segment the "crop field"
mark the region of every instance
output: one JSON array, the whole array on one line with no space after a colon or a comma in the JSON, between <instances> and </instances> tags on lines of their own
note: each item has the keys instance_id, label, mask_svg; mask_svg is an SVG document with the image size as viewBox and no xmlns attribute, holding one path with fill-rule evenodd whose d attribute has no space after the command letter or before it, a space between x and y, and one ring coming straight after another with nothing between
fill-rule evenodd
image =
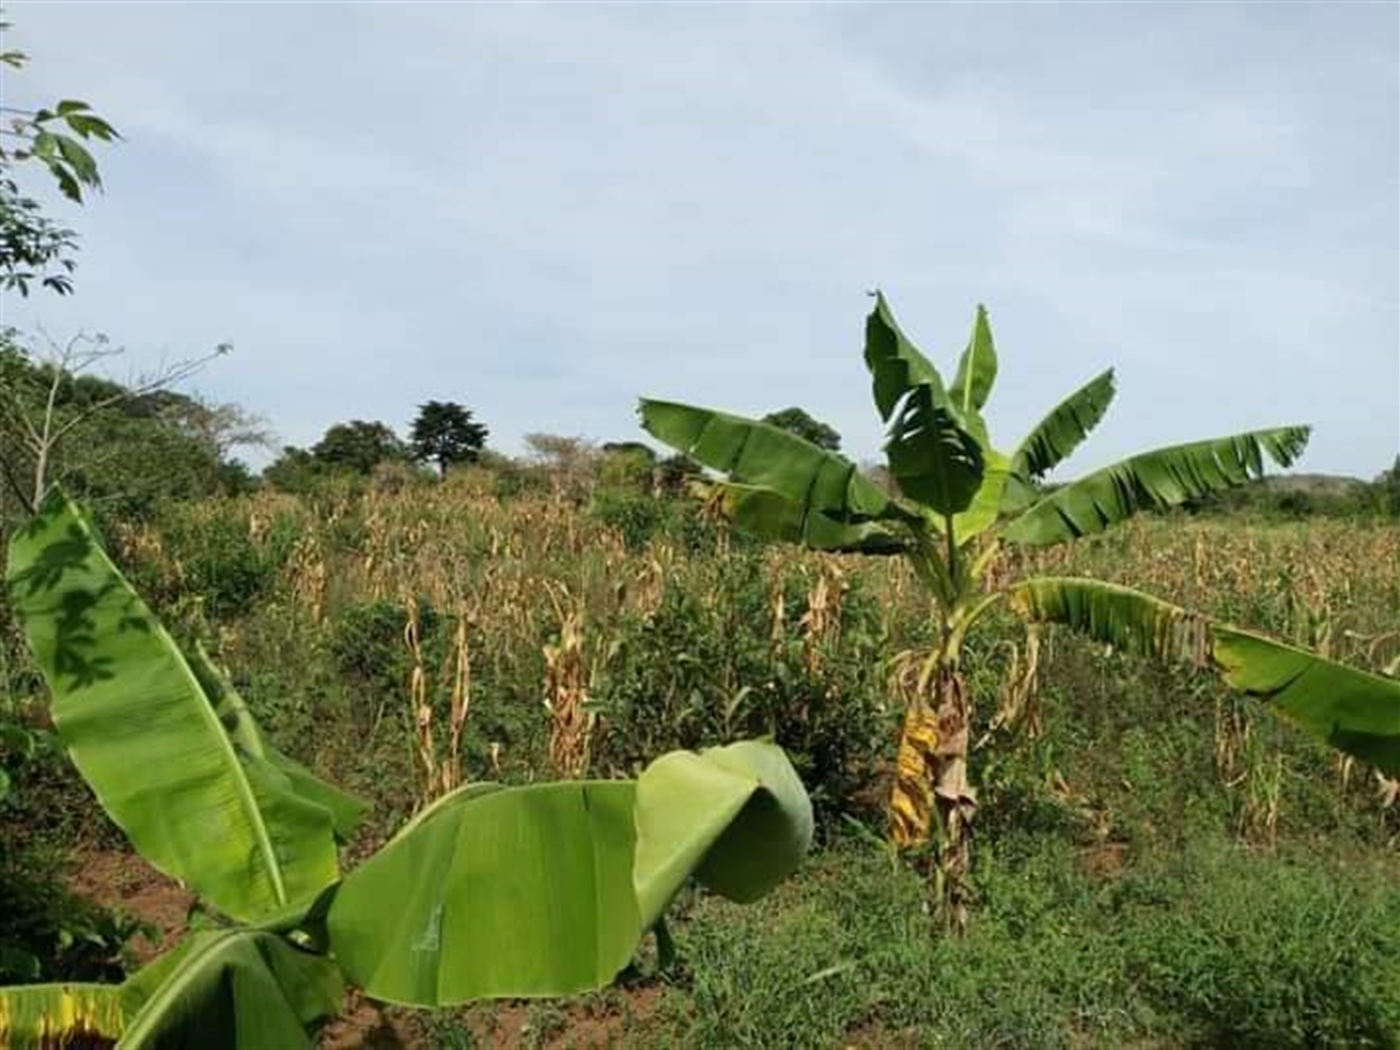
<instances>
[{"instance_id":1,"label":"crop field","mask_svg":"<svg viewBox=\"0 0 1400 1050\"><path fill-rule=\"evenodd\" d=\"M659 753L770 736L788 752L815 806L817 843L800 869L760 903L744 908L696 888L684 889L669 922L675 958L660 959L650 941L616 985L581 997L502 1001L425 1013L355 997L321 1036L323 1046L1065 1047L1394 1045L1400 1021L1400 810L1394 782L1319 744L1192 667L1168 667L1002 613L965 651L975 808L965 930L950 931L928 892L935 867L890 852L885 816L912 667L931 642L932 608L904 560L809 552L736 534L705 505L690 499L578 499L567 487L510 494L489 471L464 469L440 483L387 475L364 487L163 504L143 520L98 517L105 544L128 578L172 631L204 639L275 747L374 806L342 851L346 864L370 856L414 813L459 784L634 776ZM986 568L992 581L1032 571L1129 583L1215 618L1257 629L1377 673L1400 657L1400 529L1367 520L1267 521L1179 514L1141 518L1071 546L1005 554ZM6 614L0 696L6 724L30 727L28 744L5 738L12 790L0 807L6 826L0 968L4 981L110 979L133 969L201 921L189 891L149 868L105 816L47 728L44 691L14 621Z\"/></svg>"}]
</instances>

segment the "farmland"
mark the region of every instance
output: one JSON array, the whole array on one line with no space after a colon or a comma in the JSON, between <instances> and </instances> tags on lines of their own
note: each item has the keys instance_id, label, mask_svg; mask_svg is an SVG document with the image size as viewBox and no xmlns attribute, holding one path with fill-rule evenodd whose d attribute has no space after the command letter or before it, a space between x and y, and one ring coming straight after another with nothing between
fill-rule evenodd
<instances>
[{"instance_id":1,"label":"farmland","mask_svg":"<svg viewBox=\"0 0 1400 1050\"><path fill-rule=\"evenodd\" d=\"M997 1046L1388 1045L1400 1025L1400 970L1392 947L1400 928L1400 811L1391 785L1189 668L1164 668L1051 629L1030 640L1024 625L1001 612L962 658L972 693L978 807L967 934L951 937L931 913L921 869L891 858L884 815L911 658L930 644L931 611L906 562L803 551L737 534L700 501L603 486L582 494L561 479L521 487L498 472L466 467L438 480L386 470L365 484L325 486L313 493L165 502L143 517L99 520L109 551L167 624L206 640L276 747L374 804L345 856L366 857L449 782L631 776L658 753L771 734L790 754L816 806L818 845L800 873L749 909L686 890L672 925L678 957L658 972L649 950L618 986L574 1000L508 1001L428 1014L358 1002L323 1038L333 1046ZM1379 672L1400 656L1400 531L1379 519L1258 520L1178 514L1142 518L1073 546L1011 551L987 569L993 580L1033 571L1132 583L1186 606ZM7 896L6 932L30 930L25 944L5 943L6 980L29 979L15 953L26 949L47 978L115 977L184 925L189 898L135 857L46 732L22 756L10 753L15 788L5 803L7 887L42 869L116 911L90 911L47 890ZM44 693L14 624L4 621L5 721L43 726ZM1012 730L996 716L1036 650L1035 687Z\"/></svg>"}]
</instances>

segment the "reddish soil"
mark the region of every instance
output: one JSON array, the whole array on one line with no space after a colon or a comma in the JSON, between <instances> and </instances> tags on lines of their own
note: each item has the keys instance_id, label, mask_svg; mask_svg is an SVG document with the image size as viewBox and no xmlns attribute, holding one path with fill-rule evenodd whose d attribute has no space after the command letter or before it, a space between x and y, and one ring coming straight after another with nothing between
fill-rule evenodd
<instances>
[{"instance_id":1,"label":"reddish soil","mask_svg":"<svg viewBox=\"0 0 1400 1050\"><path fill-rule=\"evenodd\" d=\"M124 912L147 924L154 930L153 939L142 935L131 942L132 952L138 962L143 964L175 945L188 930L187 918L195 897L178 883L150 867L140 856L128 851L83 847L73 854L74 871L69 883L73 891L106 907Z\"/></svg>"},{"instance_id":2,"label":"reddish soil","mask_svg":"<svg viewBox=\"0 0 1400 1050\"><path fill-rule=\"evenodd\" d=\"M457 1017L471 1029L475 1045L499 1050L515 1050L521 1046L552 1050L603 1050L636 1039L637 1029L654 1016L663 993L658 984L619 988L575 1002L555 1004L506 1001L457 1012ZM196 898L186 888L149 866L139 855L127 850L84 847L74 851L71 890L106 907L122 911L150 927L152 937L138 936L129 945L136 963L144 964L177 944L188 931L188 916ZM431 1045L418 1012L381 1006L352 990L347 996L343 1014L324 1029L320 1044L322 1050L417 1050Z\"/></svg>"}]
</instances>

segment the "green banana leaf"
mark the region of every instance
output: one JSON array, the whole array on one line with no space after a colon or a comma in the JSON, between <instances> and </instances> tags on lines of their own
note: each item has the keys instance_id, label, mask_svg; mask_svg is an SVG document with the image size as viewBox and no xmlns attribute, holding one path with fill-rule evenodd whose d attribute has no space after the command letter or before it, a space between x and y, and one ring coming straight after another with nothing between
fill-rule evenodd
<instances>
[{"instance_id":1,"label":"green banana leaf","mask_svg":"<svg viewBox=\"0 0 1400 1050\"><path fill-rule=\"evenodd\" d=\"M894 554L903 551L906 545L898 536L872 523L846 524L819 512L804 513L801 505L769 489L717 481L714 486L719 491L724 514L736 527L767 539L800 543L817 550L874 554Z\"/></svg>"},{"instance_id":2,"label":"green banana leaf","mask_svg":"<svg viewBox=\"0 0 1400 1050\"><path fill-rule=\"evenodd\" d=\"M264 738L245 702L225 672L217 666L202 644L197 642L183 654L224 728L242 751L264 760L286 779L286 788L305 800L322 807L331 814L333 831L338 839L346 841L370 807L368 803L317 777L299 763L284 754Z\"/></svg>"},{"instance_id":3,"label":"green banana leaf","mask_svg":"<svg viewBox=\"0 0 1400 1050\"><path fill-rule=\"evenodd\" d=\"M942 390L943 382L936 368L905 336L895 320L884 295L877 290L875 307L867 317L864 354L865 363L872 376L872 393L882 420L888 422L899 404L911 390L918 386L932 384Z\"/></svg>"},{"instance_id":4,"label":"green banana leaf","mask_svg":"<svg viewBox=\"0 0 1400 1050\"><path fill-rule=\"evenodd\" d=\"M99 1045L101 1040L114 1041L122 1034L123 1018L118 986L80 983L54 983L0 988L0 1046L14 1050L57 1050L61 1048Z\"/></svg>"},{"instance_id":5,"label":"green banana leaf","mask_svg":"<svg viewBox=\"0 0 1400 1050\"><path fill-rule=\"evenodd\" d=\"M1003 536L1013 542L1032 546L1054 544L1108 529L1142 509L1166 507L1233 487L1263 475L1265 453L1281 466L1287 466L1303 452L1310 431L1306 426L1262 430L1164 448L1142 453L1093 473L1062 488L1038 502L1006 527Z\"/></svg>"},{"instance_id":6,"label":"green banana leaf","mask_svg":"<svg viewBox=\"0 0 1400 1050\"><path fill-rule=\"evenodd\" d=\"M1003 509L1005 488L1011 480L1008 457L989 448L984 454L984 473L982 481L970 504L966 510L953 515L953 528L956 545L962 546L997 523ZM946 521L941 515L929 514L929 520L933 528L941 534L946 532Z\"/></svg>"},{"instance_id":7,"label":"green banana leaf","mask_svg":"<svg viewBox=\"0 0 1400 1050\"><path fill-rule=\"evenodd\" d=\"M1070 455L1103 418L1115 393L1114 370L1109 368L1069 395L1036 424L1012 454L1010 468L1011 476L1003 503L1003 511L1021 510L1034 501L1032 482L1042 477Z\"/></svg>"},{"instance_id":8,"label":"green banana leaf","mask_svg":"<svg viewBox=\"0 0 1400 1050\"><path fill-rule=\"evenodd\" d=\"M689 874L697 873L718 891L743 900L762 892L797 865L811 838L811 804L781 750L769 744L743 744L690 756L664 756L635 782L575 781L486 790L467 788L439 802L381 851L346 877L328 911L330 946L348 976L374 998L420 1006L442 1006L480 998L566 995L606 985L630 961L642 937Z\"/></svg>"},{"instance_id":9,"label":"green banana leaf","mask_svg":"<svg viewBox=\"0 0 1400 1050\"><path fill-rule=\"evenodd\" d=\"M876 305L867 319L865 359L873 378L873 393L882 417L890 424L885 450L891 472L899 484L901 492L944 516L967 510L982 483L984 469L985 429L973 407L961 412L947 392L936 369L901 332L882 294L876 293ZM976 363L968 362L967 398L974 401Z\"/></svg>"},{"instance_id":10,"label":"green banana leaf","mask_svg":"<svg viewBox=\"0 0 1400 1050\"><path fill-rule=\"evenodd\" d=\"M643 398L638 408L643 427L655 437L702 464L727 476L730 481L770 490L799 505L804 516L819 512L841 523L855 523L908 516L876 484L859 472L854 463L771 424L709 409Z\"/></svg>"},{"instance_id":11,"label":"green banana leaf","mask_svg":"<svg viewBox=\"0 0 1400 1050\"><path fill-rule=\"evenodd\" d=\"M1400 682L1329 660L1317 654L1240 629L1215 622L1157 598L1125 587L1089 579L1046 577L1024 581L1009 590L1011 607L1031 622L1064 624L1118 648L1160 659L1213 665L1228 685L1245 693L1323 742L1374 765L1388 776L1400 776Z\"/></svg>"},{"instance_id":12,"label":"green banana leaf","mask_svg":"<svg viewBox=\"0 0 1400 1050\"><path fill-rule=\"evenodd\" d=\"M121 1005L128 1021L117 1050L296 1050L313 1046L311 1037L319 1025L341 1011L344 983L337 966L326 956L302 950L276 933L247 928L197 933L121 985Z\"/></svg>"},{"instance_id":13,"label":"green banana leaf","mask_svg":"<svg viewBox=\"0 0 1400 1050\"><path fill-rule=\"evenodd\" d=\"M99 547L87 522L70 502L58 494L11 540L8 573L10 601L51 691L53 717L61 738L105 809L152 865L188 884L215 907L238 919L249 920L314 896L338 877L331 810L298 792L283 769L248 748L257 733L241 704L217 710L179 648Z\"/></svg>"},{"instance_id":14,"label":"green banana leaf","mask_svg":"<svg viewBox=\"0 0 1400 1050\"><path fill-rule=\"evenodd\" d=\"M955 402L965 415L982 409L989 396L997 374L998 362L986 308L979 303L968 345L960 359L951 392Z\"/></svg>"},{"instance_id":15,"label":"green banana leaf","mask_svg":"<svg viewBox=\"0 0 1400 1050\"><path fill-rule=\"evenodd\" d=\"M812 808L803 785L783 751L769 742L745 741L699 753L675 751L654 760L638 779L636 793L637 845L633 877L644 930L660 919L667 905L692 873L707 888L741 904L760 899L797 868L810 847L814 829Z\"/></svg>"}]
</instances>

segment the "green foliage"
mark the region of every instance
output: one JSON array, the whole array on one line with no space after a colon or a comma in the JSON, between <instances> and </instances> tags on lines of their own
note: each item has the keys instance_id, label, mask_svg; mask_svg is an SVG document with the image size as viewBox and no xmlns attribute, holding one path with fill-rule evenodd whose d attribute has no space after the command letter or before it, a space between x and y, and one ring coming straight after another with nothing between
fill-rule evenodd
<instances>
[{"instance_id":1,"label":"green foliage","mask_svg":"<svg viewBox=\"0 0 1400 1050\"><path fill-rule=\"evenodd\" d=\"M15 290L26 297L34 282L61 295L71 293L77 235L44 215L40 203L22 191L16 177L18 165L27 162L44 167L66 197L80 204L83 189L101 189L98 167L86 144L94 140L109 143L120 137L112 126L79 100L62 100L52 107L31 111L7 109L7 125L0 140L0 290ZM8 51L0 53L0 64L19 69L28 59L22 52ZM9 26L0 22L0 33Z\"/></svg>"},{"instance_id":2,"label":"green foliage","mask_svg":"<svg viewBox=\"0 0 1400 1050\"><path fill-rule=\"evenodd\" d=\"M55 431L73 427L67 438L47 452L47 477L61 481L67 490L97 503L107 511L127 518L151 516L161 503L229 493L247 487L247 477L229 457L234 448L260 439L250 417L235 406L210 404L165 389L141 393L109 379L56 368L44 361L11 330L0 330L0 511L19 519L26 513L34 482L36 455L30 427L41 429L50 392L54 394L52 425ZM95 356L110 354L103 339L86 341Z\"/></svg>"},{"instance_id":3,"label":"green foliage","mask_svg":"<svg viewBox=\"0 0 1400 1050\"><path fill-rule=\"evenodd\" d=\"M746 903L764 894L802 861L813 831L811 803L785 755L770 744L756 742L661 757L631 781L574 781L509 788L477 783L444 795L417 816L380 852L341 881L333 839L350 834L365 806L276 751L227 677L198 643L183 653L113 565L75 506L58 494L12 539L7 576L9 598L52 695L54 724L99 800L153 864L193 887L217 912L252 925L199 933L121 985L122 1046L174 1047L214 1031L228 1048L311 1046L309 1035L339 1006L344 972L376 997L433 1006L483 997L562 994L609 983L692 874L724 896ZM33 988L0 992L0 1022L22 1021L18 1039L79 1036L61 995Z\"/></svg>"},{"instance_id":4,"label":"green foliage","mask_svg":"<svg viewBox=\"0 0 1400 1050\"><path fill-rule=\"evenodd\" d=\"M412 426L410 438L410 447L414 458L420 462L434 462L441 476L445 476L450 466L475 462L484 446L489 429L473 419L471 411L456 403L430 400L419 407L419 413Z\"/></svg>"},{"instance_id":5,"label":"green foliage","mask_svg":"<svg viewBox=\"0 0 1400 1050\"><path fill-rule=\"evenodd\" d=\"M1400 1021L1400 985L1390 942L1399 920L1400 894L1380 871L1352 869L1304 854L1278 863L1210 840L1167 858L1096 876L1083 860L1096 855L1050 838L1021 838L997 844L980 880L984 906L962 941L940 939L923 912L919 877L849 843L821 858L811 876L744 912L713 902L701 902L677 935L688 978L659 1025L646 1033L653 1044L750 1048L853 1045L1046 1047L1152 1045L1285 1047L1391 1045Z\"/></svg>"},{"instance_id":6,"label":"green foliage","mask_svg":"<svg viewBox=\"0 0 1400 1050\"><path fill-rule=\"evenodd\" d=\"M639 768L650 754L675 749L694 749L736 737L771 736L791 755L823 819L857 806L856 795L869 783L891 729L879 661L883 642L875 597L859 591L845 595L841 638L810 645L802 635L804 580L795 576L784 581L786 617L777 638L753 626L771 623L771 600L758 555L744 555L726 562L702 590L669 588L655 613L625 620L612 637L606 673L595 682L594 702L604 724L595 759L599 768L624 772Z\"/></svg>"},{"instance_id":7,"label":"green foliage","mask_svg":"<svg viewBox=\"0 0 1400 1050\"><path fill-rule=\"evenodd\" d=\"M139 931L139 924L73 894L64 885L65 865L52 849L39 844L24 845L11 840L0 846L0 985L46 981L113 980L123 976L125 944Z\"/></svg>"},{"instance_id":8,"label":"green foliage","mask_svg":"<svg viewBox=\"0 0 1400 1050\"><path fill-rule=\"evenodd\" d=\"M794 406L770 413L762 417L762 421L785 430L820 448L830 451L839 451L841 444L841 436L835 429L811 416L802 408Z\"/></svg>"},{"instance_id":9,"label":"green foliage","mask_svg":"<svg viewBox=\"0 0 1400 1050\"><path fill-rule=\"evenodd\" d=\"M368 476L379 463L407 458L408 452L389 426L383 423L353 420L346 423L335 424L328 428L322 438L310 451L317 464Z\"/></svg>"},{"instance_id":10,"label":"green foliage","mask_svg":"<svg viewBox=\"0 0 1400 1050\"><path fill-rule=\"evenodd\" d=\"M311 493L322 475L321 464L310 451L292 446L284 446L280 455L264 469L261 476L264 482L278 491L292 494L303 495Z\"/></svg>"}]
</instances>

